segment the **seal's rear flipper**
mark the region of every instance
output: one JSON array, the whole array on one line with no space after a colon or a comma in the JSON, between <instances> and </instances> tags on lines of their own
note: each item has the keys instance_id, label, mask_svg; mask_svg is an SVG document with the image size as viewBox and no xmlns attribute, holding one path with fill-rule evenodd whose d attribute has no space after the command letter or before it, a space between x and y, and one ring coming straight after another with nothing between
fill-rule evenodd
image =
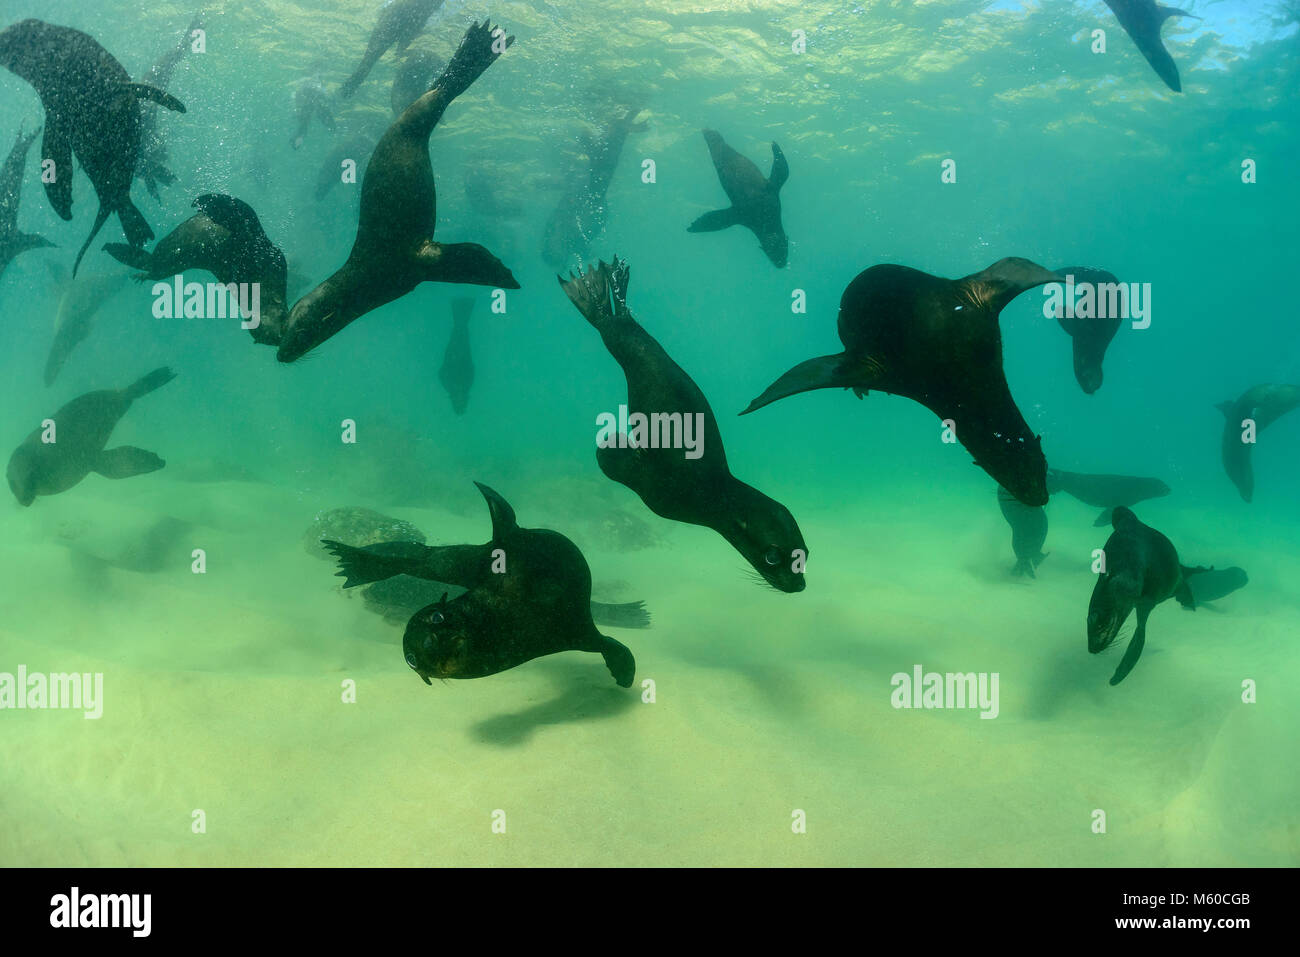
<instances>
[{"instance_id":1,"label":"seal's rear flipper","mask_svg":"<svg viewBox=\"0 0 1300 957\"><path fill-rule=\"evenodd\" d=\"M1119 684L1131 671L1136 664L1142 653L1144 647L1147 618L1150 612L1150 608L1138 608L1137 613L1137 628L1126 649L1124 656L1109 682L1112 687Z\"/></svg>"},{"instance_id":2,"label":"seal's rear flipper","mask_svg":"<svg viewBox=\"0 0 1300 957\"><path fill-rule=\"evenodd\" d=\"M827 388L853 388L861 393L875 387L875 374L880 367L868 358L857 363L848 361L846 352L807 360L792 368L775 381L740 414L747 414L780 399L803 392Z\"/></svg>"},{"instance_id":3,"label":"seal's rear flipper","mask_svg":"<svg viewBox=\"0 0 1300 957\"><path fill-rule=\"evenodd\" d=\"M156 471L164 467L165 461L156 454L137 447L125 446L101 451L92 470L107 478L114 479L127 478Z\"/></svg>"},{"instance_id":4,"label":"seal's rear flipper","mask_svg":"<svg viewBox=\"0 0 1300 957\"><path fill-rule=\"evenodd\" d=\"M789 178L789 165L777 142L772 142L773 163L769 177L769 184L774 191L780 189Z\"/></svg>"},{"instance_id":5,"label":"seal's rear flipper","mask_svg":"<svg viewBox=\"0 0 1300 957\"><path fill-rule=\"evenodd\" d=\"M597 330L601 330L617 316L627 314L626 301L627 288L630 281L630 270L626 261L615 256L613 263L608 264L603 261L588 267L585 273L573 274L567 279L557 276L562 289L577 309Z\"/></svg>"},{"instance_id":6,"label":"seal's rear flipper","mask_svg":"<svg viewBox=\"0 0 1300 957\"><path fill-rule=\"evenodd\" d=\"M722 230L742 223L740 212L734 206L726 209L712 211L697 218L688 228L688 232L696 233Z\"/></svg>"},{"instance_id":7,"label":"seal's rear flipper","mask_svg":"<svg viewBox=\"0 0 1300 957\"><path fill-rule=\"evenodd\" d=\"M1190 610L1195 610L1197 606L1194 595L1187 581L1188 577L1195 575L1213 571L1213 567L1208 567L1201 566L1191 567L1180 565L1182 579L1174 595L1181 606Z\"/></svg>"},{"instance_id":8,"label":"seal's rear flipper","mask_svg":"<svg viewBox=\"0 0 1300 957\"><path fill-rule=\"evenodd\" d=\"M109 243L104 246L103 250L120 262L148 274L152 269L152 255L149 251L122 243Z\"/></svg>"},{"instance_id":9,"label":"seal's rear flipper","mask_svg":"<svg viewBox=\"0 0 1300 957\"><path fill-rule=\"evenodd\" d=\"M81 261L89 246L106 221L112 210L101 203L91 231L79 251L74 261L72 275L75 280ZM119 213L119 218L131 244L135 246L142 246L153 234L145 222L145 228L149 232L145 239L138 242L133 241L128 226L129 214ZM144 223L143 217L139 213L128 201L128 205L138 218L140 223Z\"/></svg>"},{"instance_id":10,"label":"seal's rear flipper","mask_svg":"<svg viewBox=\"0 0 1300 957\"><path fill-rule=\"evenodd\" d=\"M124 396L128 402L132 402L152 392L166 384L176 377L176 373L168 367L160 367L147 374L124 390Z\"/></svg>"},{"instance_id":11,"label":"seal's rear flipper","mask_svg":"<svg viewBox=\"0 0 1300 957\"><path fill-rule=\"evenodd\" d=\"M628 648L615 640L600 634L600 651L611 674L619 686L626 688L632 685L635 674L635 661L634 657Z\"/></svg>"},{"instance_id":12,"label":"seal's rear flipper","mask_svg":"<svg viewBox=\"0 0 1300 957\"><path fill-rule=\"evenodd\" d=\"M416 260L420 265L424 281L472 284L517 290L521 286L507 267L483 246L472 243L445 244L429 241L417 253Z\"/></svg>"},{"instance_id":13,"label":"seal's rear flipper","mask_svg":"<svg viewBox=\"0 0 1300 957\"><path fill-rule=\"evenodd\" d=\"M609 604L593 601L590 604L594 623L598 625L627 628L642 629L650 627L650 613L646 610L644 601L618 604Z\"/></svg>"}]
</instances>

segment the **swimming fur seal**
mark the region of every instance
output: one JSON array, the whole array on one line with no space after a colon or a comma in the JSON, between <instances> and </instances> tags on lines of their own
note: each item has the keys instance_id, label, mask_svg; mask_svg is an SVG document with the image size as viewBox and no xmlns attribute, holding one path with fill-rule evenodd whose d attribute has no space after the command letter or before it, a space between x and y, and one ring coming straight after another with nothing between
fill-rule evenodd
<instances>
[{"instance_id":1,"label":"swimming fur seal","mask_svg":"<svg viewBox=\"0 0 1300 957\"><path fill-rule=\"evenodd\" d=\"M183 113L185 106L164 91L133 81L120 63L92 37L79 31L29 18L0 31L0 63L33 86L47 111L42 156L55 162L55 179L45 184L46 195L57 214L66 221L72 218L73 153L93 185L100 204L92 230L75 258L73 277L87 248L111 213L117 214L129 244L139 248L155 235L128 195L141 150L141 98Z\"/></svg>"},{"instance_id":2,"label":"swimming fur seal","mask_svg":"<svg viewBox=\"0 0 1300 957\"><path fill-rule=\"evenodd\" d=\"M223 194L201 194L191 205L200 211L183 222L156 244L152 252L122 244L108 244L103 248L118 261L141 271L138 279L162 280L196 269L210 271L221 284L257 283L259 289L259 324L249 330L256 343L278 345L287 312L287 265L283 253L267 236L254 210L242 200Z\"/></svg>"},{"instance_id":3,"label":"swimming fur seal","mask_svg":"<svg viewBox=\"0 0 1300 957\"><path fill-rule=\"evenodd\" d=\"M1188 584L1197 605L1212 602L1223 598L1248 584L1248 574L1240 567L1234 566L1222 569L1209 569L1188 579Z\"/></svg>"},{"instance_id":4,"label":"swimming fur seal","mask_svg":"<svg viewBox=\"0 0 1300 957\"><path fill-rule=\"evenodd\" d=\"M1148 616L1156 605L1174 596L1185 608L1195 610L1196 603L1186 578L1209 570L1204 568L1190 568L1180 565L1175 547L1166 536L1139 521L1131 509L1119 507L1114 510L1113 531L1104 546L1105 571L1099 575L1090 600L1087 619L1088 649L1093 654L1103 651L1115 641L1122 625L1136 607L1137 627L1121 661L1109 682L1113 686L1121 682L1135 666L1143 650Z\"/></svg>"},{"instance_id":5,"label":"swimming fur seal","mask_svg":"<svg viewBox=\"0 0 1300 957\"><path fill-rule=\"evenodd\" d=\"M445 592L440 601L418 611L408 622L403 643L406 662L429 685L431 678L474 678L499 673L541 656L567 651L599 652L619 686L630 687L635 673L634 655L619 642L600 633L591 619L591 573L579 549L565 536L547 529L521 529L511 506L495 491L476 482L488 505L492 523L492 539L484 545L425 546L412 543L377 544L360 550L327 539L322 543L338 557L345 588L404 574L458 585L468 590L450 602Z\"/></svg>"},{"instance_id":6,"label":"swimming fur seal","mask_svg":"<svg viewBox=\"0 0 1300 957\"><path fill-rule=\"evenodd\" d=\"M374 65L389 47L395 47L398 54L402 53L410 43L423 29L433 12L442 4L443 0L388 0L381 9L375 26L372 30L366 49L360 62L352 74L340 87L340 95L346 99L353 95L367 76Z\"/></svg>"},{"instance_id":7,"label":"swimming fur seal","mask_svg":"<svg viewBox=\"0 0 1300 957\"><path fill-rule=\"evenodd\" d=\"M32 143L40 132L39 128L30 134L25 134L21 126L14 144L0 172L0 278L13 258L28 250L55 246L52 242L39 235L25 233L19 230L17 222L27 155Z\"/></svg>"},{"instance_id":8,"label":"swimming fur seal","mask_svg":"<svg viewBox=\"0 0 1300 957\"><path fill-rule=\"evenodd\" d=\"M542 251L543 258L552 268L561 269L574 255L586 259L590 243L604 231L607 217L606 197L628 135L645 127L634 122L641 110L638 106L625 110L622 116L610 121L598 139L589 142L587 167L575 175L549 217L544 231Z\"/></svg>"},{"instance_id":9,"label":"swimming fur seal","mask_svg":"<svg viewBox=\"0 0 1300 957\"><path fill-rule=\"evenodd\" d=\"M790 594L804 590L807 549L796 521L784 506L736 478L729 470L720 431L707 399L697 385L633 317L625 304L630 272L626 262L616 257L613 264L602 263L559 283L578 310L599 333L607 349L624 370L628 391L627 409L632 414L679 416L684 424L703 421L696 441L701 443L698 457L688 458L682 447L670 448L671 441L656 442L653 447L598 447L596 457L603 474L636 492L651 511L664 518L713 529L728 541L769 585Z\"/></svg>"},{"instance_id":10,"label":"swimming fur seal","mask_svg":"<svg viewBox=\"0 0 1300 957\"><path fill-rule=\"evenodd\" d=\"M428 148L429 135L449 104L496 60L492 27L486 22L472 25L435 87L415 101L387 131L374 149L362 181L358 230L352 251L342 267L294 305L276 357L290 363L317 346L366 313L408 293L423 281L466 283L513 289L520 287L508 268L482 246L471 243L443 244L432 241L436 217L435 183ZM504 45L509 46L515 38L507 37Z\"/></svg>"},{"instance_id":11,"label":"swimming fur seal","mask_svg":"<svg viewBox=\"0 0 1300 957\"><path fill-rule=\"evenodd\" d=\"M1143 501L1168 495L1172 489L1160 479L1119 475L1078 473L1050 467L1047 471L1047 488L1050 495L1063 491L1086 504L1104 509L1094 522L1094 528L1112 524L1112 509L1118 506L1130 507Z\"/></svg>"},{"instance_id":12,"label":"swimming fur seal","mask_svg":"<svg viewBox=\"0 0 1300 957\"><path fill-rule=\"evenodd\" d=\"M456 415L463 415L466 410L470 391L474 380L474 366L471 352L468 325L475 301L467 298L454 298L452 302L453 324L439 372L439 381L447 392Z\"/></svg>"},{"instance_id":13,"label":"swimming fur seal","mask_svg":"<svg viewBox=\"0 0 1300 957\"><path fill-rule=\"evenodd\" d=\"M746 414L784 397L822 388L851 388L860 399L873 389L913 399L954 424L956 437L994 481L1028 507L1047 504L1046 465L1039 437L1031 432L1013 399L1003 371L999 313L1018 294L1036 286L1061 280L1056 274L1023 258L1006 258L975 274L953 281L904 266L887 264L873 266L858 275L843 291L838 317L838 332L846 351L805 361L781 376L740 414Z\"/></svg>"},{"instance_id":14,"label":"swimming fur seal","mask_svg":"<svg viewBox=\"0 0 1300 957\"><path fill-rule=\"evenodd\" d=\"M160 202L159 185L170 186L176 182L176 177L168 167L169 159L167 147L158 122L159 110L153 103L143 103L141 118L141 147L137 170L137 174L154 200ZM143 84L166 91L171 83L172 74L191 46L194 31L203 29L202 15L196 14L175 45L154 64L142 79Z\"/></svg>"},{"instance_id":15,"label":"swimming fur seal","mask_svg":"<svg viewBox=\"0 0 1300 957\"><path fill-rule=\"evenodd\" d=\"M318 77L310 77L299 82L292 95L292 101L296 122L296 127L290 143L294 150L299 149L309 131L312 119L316 118L330 131L335 130L337 125L328 95Z\"/></svg>"},{"instance_id":16,"label":"swimming fur seal","mask_svg":"<svg viewBox=\"0 0 1300 957\"><path fill-rule=\"evenodd\" d=\"M779 268L787 265L788 239L782 224L779 192L789 177L789 167L782 151L774 141L771 145L773 158L770 176L765 179L754 164L724 142L720 134L712 130L703 130L720 183L732 204L729 208L710 212L698 217L688 228L688 232L705 232L722 230L734 225L742 225L754 232L767 256Z\"/></svg>"},{"instance_id":17,"label":"swimming fur seal","mask_svg":"<svg viewBox=\"0 0 1300 957\"><path fill-rule=\"evenodd\" d=\"M1225 416L1221 442L1221 456L1225 471L1244 501L1251 502L1253 498L1254 480L1251 450L1254 443L1243 442L1243 422L1251 418L1255 423L1256 437L1268 425L1284 414L1300 406L1300 385L1287 385L1262 384L1250 388L1237 399L1223 402L1216 406Z\"/></svg>"},{"instance_id":18,"label":"swimming fur seal","mask_svg":"<svg viewBox=\"0 0 1300 957\"><path fill-rule=\"evenodd\" d=\"M1115 14L1121 25L1160 78L1175 92L1181 92L1181 84L1177 67L1161 40L1161 29L1168 18L1178 16L1202 19L1183 10L1162 5L1152 0L1103 0Z\"/></svg>"},{"instance_id":19,"label":"swimming fur seal","mask_svg":"<svg viewBox=\"0 0 1300 957\"><path fill-rule=\"evenodd\" d=\"M163 386L176 376L171 369L164 367L155 370L125 389L93 391L72 400L50 417L55 424L54 442L42 442L44 427L38 427L15 450L8 463L7 478L11 490L21 505L29 507L38 495L53 495L72 488L93 471L108 478L121 479L152 472L164 467L165 462L154 453L132 446L104 448L117 423L135 400Z\"/></svg>"},{"instance_id":20,"label":"swimming fur seal","mask_svg":"<svg viewBox=\"0 0 1300 957\"><path fill-rule=\"evenodd\" d=\"M55 332L44 370L43 380L47 387L52 385L76 347L88 337L94 327L96 314L127 285L127 277L120 272L93 274L69 281L61 267L54 270L61 289L55 324Z\"/></svg>"},{"instance_id":21,"label":"swimming fur seal","mask_svg":"<svg viewBox=\"0 0 1300 957\"><path fill-rule=\"evenodd\" d=\"M1094 394L1103 383L1102 365L1106 351L1122 323L1121 315L1087 318L1066 316L1064 308L1060 308L1057 317L1059 325L1072 338L1072 354L1074 374L1079 385L1086 394ZM1118 285L1118 278L1108 271L1091 267L1071 266L1055 270L1061 276L1073 276L1076 283L1089 283L1095 288L1107 284Z\"/></svg>"},{"instance_id":22,"label":"swimming fur seal","mask_svg":"<svg viewBox=\"0 0 1300 957\"><path fill-rule=\"evenodd\" d=\"M1048 530L1048 522L1045 510L1042 506L1026 506L1005 490L1000 485L997 489L997 499L1003 516L1012 529L1012 547L1017 560L1011 571L1012 575L1036 578L1035 568L1048 556L1042 550Z\"/></svg>"}]
</instances>

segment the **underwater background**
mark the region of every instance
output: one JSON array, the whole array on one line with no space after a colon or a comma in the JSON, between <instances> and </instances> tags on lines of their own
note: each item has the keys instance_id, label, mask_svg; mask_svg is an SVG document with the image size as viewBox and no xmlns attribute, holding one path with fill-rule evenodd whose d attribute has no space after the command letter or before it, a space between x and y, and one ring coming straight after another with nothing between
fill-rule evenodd
<instances>
[{"instance_id":1,"label":"underwater background","mask_svg":"<svg viewBox=\"0 0 1300 957\"><path fill-rule=\"evenodd\" d=\"M1220 403L1261 382L1300 382L1300 336L1291 292L1300 233L1297 173L1300 3L1194 0L1164 30L1184 91L1166 90L1102 2L447 2L412 46L448 59L470 22L489 16L517 42L449 109L430 139L441 241L482 242L521 282L496 314L490 288L429 284L357 321L301 362L284 366L229 320L154 319L148 283L117 287L51 388L42 379L66 272L94 217L93 191L79 171L71 224L53 215L29 156L19 224L58 245L15 258L0 280L0 436L10 449L68 399L171 365L178 378L131 409L111 441L157 451L167 468L123 483L93 475L65 494L0 505L0 671L103 672L104 714L6 709L0 719L0 865L1297 865L1300 682L1300 415L1278 420L1254 449L1255 501L1243 502L1219 464ZM1161 477L1173 491L1134 510L1174 542L1184 563L1246 568L1249 586L1193 613L1166 602L1152 614L1143 664L1122 686L1106 685L1116 658L1086 653L1096 508L1056 495L1037 579L1018 578L993 482L915 401L823 389L740 418L734 415L794 361L841 350L834 323L844 285L872 263L903 263L946 278L970 275L1006 256L1099 266L1152 288L1151 327L1119 329L1094 396L1075 384L1068 339L1031 289L1002 311L1003 358L1012 393L1053 468ZM248 201L290 262L290 302L341 264L357 230L358 184L313 195L324 159L353 132L389 125L393 53L294 151L293 87L314 74L331 90L353 70L379 9L371 0L207 3L207 51L183 59L168 86L189 112L159 115L177 180L156 204L137 181L132 196L159 238L191 214L195 195L224 191ZM637 684L620 690L595 655L552 655L488 678L423 685L401 659L402 626L370 611L312 548L314 520L329 508L363 507L416 524L433 544L487 541L490 527L474 479L504 494L525 526L558 529L582 548L601 602L646 601L650 629L607 629L637 655ZM631 106L643 110L608 191L608 223L583 260L627 258L631 312L702 388L718 417L733 473L789 507L808 542L807 590L790 596L754 584L741 557L711 530L660 519L595 466L596 417L628 400L622 371L558 287L540 241L584 135ZM691 220L726 203L699 130L716 129L766 174L775 140L792 170L781 193L790 264L774 269L745 229L688 235ZM0 27L30 16L89 32L137 77L178 38L196 10L183 3L0 0ZM891 675L924 670L999 674L1000 713L893 708ZM438 379L455 298L470 296L475 380L465 415L456 415ZM33 88L0 70L0 145L42 121ZM77 281L130 272L99 249L122 238L112 218L87 253ZM473 204L464 183L481 174L502 205L494 217ZM1095 28L1107 30L1108 53L1089 50ZM940 182L946 158L957 160L957 182ZM356 421L356 443L340 441L342 420Z\"/></svg>"}]
</instances>

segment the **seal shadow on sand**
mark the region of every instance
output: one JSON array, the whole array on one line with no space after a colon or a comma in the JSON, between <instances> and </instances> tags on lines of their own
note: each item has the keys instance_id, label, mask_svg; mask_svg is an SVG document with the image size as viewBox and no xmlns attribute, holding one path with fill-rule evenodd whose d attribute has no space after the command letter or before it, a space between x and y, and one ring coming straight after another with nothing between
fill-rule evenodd
<instances>
[{"instance_id":1,"label":"seal shadow on sand","mask_svg":"<svg viewBox=\"0 0 1300 957\"><path fill-rule=\"evenodd\" d=\"M515 712L501 714L481 721L472 727L471 736L481 743L507 748L525 745L532 735L542 727L610 719L625 713L640 704L640 696L635 685L631 690L611 687L601 671L591 668L588 663L555 661L534 664L533 671L545 671L547 677L559 692L555 697Z\"/></svg>"}]
</instances>

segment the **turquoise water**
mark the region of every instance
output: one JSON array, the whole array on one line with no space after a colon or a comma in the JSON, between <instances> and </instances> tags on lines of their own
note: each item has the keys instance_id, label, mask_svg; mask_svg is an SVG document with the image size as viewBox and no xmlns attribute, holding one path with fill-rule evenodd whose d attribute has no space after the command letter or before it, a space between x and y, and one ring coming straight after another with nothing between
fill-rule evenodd
<instances>
[{"instance_id":1,"label":"turquoise water","mask_svg":"<svg viewBox=\"0 0 1300 957\"><path fill-rule=\"evenodd\" d=\"M517 43L448 109L429 141L438 194L437 240L485 244L520 281L494 314L490 288L427 284L358 320L302 361L286 366L229 321L153 319L147 284L111 298L51 388L41 380L62 292L50 264L68 269L94 218L93 189L78 172L72 223L59 221L39 187L39 141L29 157L19 223L58 245L18 256L0 280L6 336L0 430L11 448L67 400L171 365L178 378L133 407L109 443L139 445L167 459L165 470L117 483L92 475L68 493L0 507L0 671L103 672L105 715L6 710L0 811L25 827L0 838L0 864L104 864L1296 864L1300 851L1294 808L1300 497L1295 496L1300 415L1270 425L1255 450L1256 498L1243 503L1219 464L1220 403L1261 382L1300 383L1300 340L1286 293L1297 248L1297 5L1203 1L1164 29L1184 92L1163 86L1102 3L584 3L445 3L411 47L448 58L470 22L489 14ZM1012 393L1053 467L1163 478L1173 493L1134 509L1175 543L1184 563L1244 566L1248 587L1193 615L1168 602L1153 612L1144 660L1122 686L1105 685L1118 658L1086 653L1095 509L1058 495L1049 504L1048 558L1031 584L1010 577L1011 543L989 479L915 401L825 389L735 417L778 374L804 358L841 351L834 323L842 289L868 265L894 262L955 279L1008 257L1101 267L1153 289L1150 329L1121 328L1107 354L1101 391L1085 396L1071 374L1070 342L1030 289L1002 311L1004 365ZM319 202L312 195L323 160L355 131L389 124L393 53L293 151L293 87L314 74L333 91L359 59L379 4L276 2L207 6L207 52L183 60L169 87L189 111L159 117L178 180L156 204L137 181L132 196L159 238L191 214L195 195L225 191L248 202L291 263L291 301L342 264L355 233L360 187L339 183ZM413 522L436 544L486 541L489 523L473 479L501 491L527 526L559 529L585 552L600 601L646 601L653 627L611 631L637 655L638 685L618 690L595 655L557 655L481 680L424 686L402 662L401 630L340 591L331 567L302 546L321 510L360 506ZM703 389L718 417L732 472L790 508L809 546L807 591L785 596L750 583L741 557L713 532L660 519L595 466L595 417L627 400L623 374L541 259L543 229L589 135L625 105L643 108L608 191L608 224L584 257L629 261L631 312ZM775 269L746 230L688 235L690 221L726 203L700 130L714 128L766 174L775 140L792 169L781 195L790 264ZM3 25L31 16L90 32L136 77L175 42L194 10L183 4L6 3ZM999 716L893 708L891 675L925 670L1000 674ZM437 377L457 296L476 299L470 327L476 375L466 415L455 416ZM0 70L0 146L43 114L30 85ZM519 216L485 216L465 195L466 173L483 173ZM126 270L98 248L123 239L114 217L86 255L81 278ZM1091 54L1089 30L1106 29L1108 53ZM206 550L207 573L191 573L191 549ZM342 420L357 422L357 443L340 442ZM1255 160L1258 182L1242 183L1242 160ZM356 704L341 701L342 681L357 682ZM956 183L941 182L943 160L956 160ZM184 530L150 539L163 518Z\"/></svg>"}]
</instances>

